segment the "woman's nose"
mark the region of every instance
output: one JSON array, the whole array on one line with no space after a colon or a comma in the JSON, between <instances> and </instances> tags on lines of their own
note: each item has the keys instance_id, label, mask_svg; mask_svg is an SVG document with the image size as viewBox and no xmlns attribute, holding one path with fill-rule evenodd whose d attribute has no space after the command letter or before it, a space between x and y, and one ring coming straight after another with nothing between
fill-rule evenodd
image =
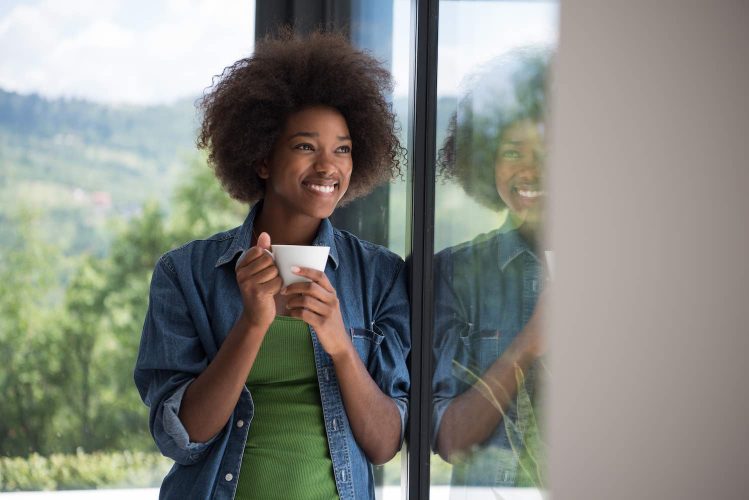
<instances>
[{"instance_id":1,"label":"woman's nose","mask_svg":"<svg viewBox=\"0 0 749 500\"><path fill-rule=\"evenodd\" d=\"M328 174L332 173L336 169L335 164L332 155L323 151L324 152L320 152L316 159L315 163L314 168L317 173L324 174Z\"/></svg>"},{"instance_id":2,"label":"woman's nose","mask_svg":"<svg viewBox=\"0 0 749 500\"><path fill-rule=\"evenodd\" d=\"M534 150L532 153L525 155L523 160L518 165L518 169L522 172L529 175L536 175L540 171L544 169L545 159L545 154L540 150Z\"/></svg>"}]
</instances>

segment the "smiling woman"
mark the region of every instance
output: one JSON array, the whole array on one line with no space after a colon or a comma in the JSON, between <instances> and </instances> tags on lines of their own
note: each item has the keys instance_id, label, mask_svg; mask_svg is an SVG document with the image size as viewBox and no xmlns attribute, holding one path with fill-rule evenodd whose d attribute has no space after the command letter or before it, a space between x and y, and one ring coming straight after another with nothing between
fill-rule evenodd
<instances>
[{"instance_id":1,"label":"smiling woman","mask_svg":"<svg viewBox=\"0 0 749 500\"><path fill-rule=\"evenodd\" d=\"M255 203L242 226L186 245L162 256L155 270L135 373L136 384L151 413L150 428L160 450L177 462L161 486L161 498L374 499L373 465L389 461L402 446L408 409L409 373L405 362L410 348L410 325L405 262L391 251L334 228L328 219L339 204L365 194L397 172L401 150L385 94L390 88L390 75L373 57L355 49L339 35L317 33L301 39L287 30L278 38L261 41L252 56L230 66L202 102L205 114L199 144L208 149L210 162L229 194L241 202ZM274 244L330 247L325 271L294 266L290 268L306 281L285 285L269 252Z\"/></svg>"}]
</instances>

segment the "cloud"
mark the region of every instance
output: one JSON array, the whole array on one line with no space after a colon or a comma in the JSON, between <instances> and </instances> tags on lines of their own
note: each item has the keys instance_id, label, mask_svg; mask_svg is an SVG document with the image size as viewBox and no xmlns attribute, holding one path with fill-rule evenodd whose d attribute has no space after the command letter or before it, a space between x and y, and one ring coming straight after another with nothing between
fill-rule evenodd
<instances>
[{"instance_id":1,"label":"cloud","mask_svg":"<svg viewBox=\"0 0 749 500\"><path fill-rule=\"evenodd\" d=\"M61 2L53 0L44 0L19 5L7 11L0 22L0 87L25 93L37 92L47 96L72 96L113 103L160 103L198 94L211 83L211 77L236 60L249 54L253 48L254 26L254 2L250 0L224 0L217 2L206 0L151 2L144 0L81 0Z\"/></svg>"}]
</instances>

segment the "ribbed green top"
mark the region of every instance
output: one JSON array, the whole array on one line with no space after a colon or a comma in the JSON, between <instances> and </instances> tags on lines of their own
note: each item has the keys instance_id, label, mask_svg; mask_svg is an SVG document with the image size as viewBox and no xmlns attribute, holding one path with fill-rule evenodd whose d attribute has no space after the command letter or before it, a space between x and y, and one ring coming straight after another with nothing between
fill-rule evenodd
<instances>
[{"instance_id":1,"label":"ribbed green top","mask_svg":"<svg viewBox=\"0 0 749 500\"><path fill-rule=\"evenodd\" d=\"M241 466L235 499L248 500L296 499L323 500L338 499L325 429L312 343L306 322L293 318L277 316L265 336L248 378L247 385L252 395L255 411L251 424Z\"/></svg>"}]
</instances>

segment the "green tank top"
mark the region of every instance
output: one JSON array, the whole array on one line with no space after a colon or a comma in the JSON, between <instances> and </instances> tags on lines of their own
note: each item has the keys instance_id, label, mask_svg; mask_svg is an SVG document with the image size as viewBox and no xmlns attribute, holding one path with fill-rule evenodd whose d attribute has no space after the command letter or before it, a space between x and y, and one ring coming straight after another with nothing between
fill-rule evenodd
<instances>
[{"instance_id":1,"label":"green tank top","mask_svg":"<svg viewBox=\"0 0 749 500\"><path fill-rule=\"evenodd\" d=\"M325 428L311 337L306 323L294 318L277 316L265 336L247 380L254 404L254 411L242 460L235 499L240 500L292 499L327 500L338 498Z\"/></svg>"}]
</instances>

